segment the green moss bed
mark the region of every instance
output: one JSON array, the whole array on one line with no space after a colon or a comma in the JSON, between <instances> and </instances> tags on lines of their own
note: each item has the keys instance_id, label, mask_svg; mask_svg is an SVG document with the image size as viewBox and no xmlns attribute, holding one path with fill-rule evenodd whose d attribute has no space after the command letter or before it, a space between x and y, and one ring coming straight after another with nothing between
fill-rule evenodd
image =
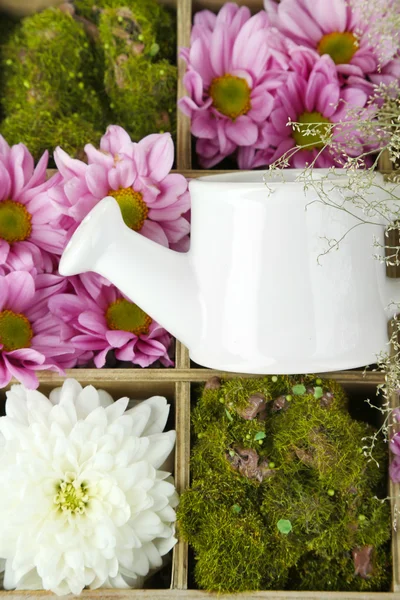
<instances>
[{"instance_id":1,"label":"green moss bed","mask_svg":"<svg viewBox=\"0 0 400 600\"><path fill-rule=\"evenodd\" d=\"M24 142L37 159L45 149L53 150L58 144L73 155L81 157L84 145L89 142L96 144L110 122L124 127L135 142L151 133L170 131L174 135L176 127L176 15L172 10L159 4L156 0L76 0L56 8L50 8L16 22L0 14L0 132L10 144Z\"/></svg>"},{"instance_id":2,"label":"green moss bed","mask_svg":"<svg viewBox=\"0 0 400 600\"><path fill-rule=\"evenodd\" d=\"M346 394L336 382L311 376L301 377L274 376L257 379L235 379L223 382L214 377L207 383L192 413L192 429L195 440L191 458L191 487L182 495L178 515L180 535L189 542L194 552L194 580L199 588L221 592L271 589L381 591L389 590L391 578L390 538L391 534L390 505L385 501L387 480L387 445L382 437L376 440L372 460L363 449L374 430L370 424L353 419L348 412Z\"/></svg>"}]
</instances>

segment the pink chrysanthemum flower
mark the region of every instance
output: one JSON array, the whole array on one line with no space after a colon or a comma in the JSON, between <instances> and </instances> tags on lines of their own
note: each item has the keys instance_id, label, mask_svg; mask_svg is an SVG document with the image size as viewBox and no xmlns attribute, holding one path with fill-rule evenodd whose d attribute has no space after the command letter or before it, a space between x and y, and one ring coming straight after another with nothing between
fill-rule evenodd
<instances>
[{"instance_id":1,"label":"pink chrysanthemum flower","mask_svg":"<svg viewBox=\"0 0 400 600\"><path fill-rule=\"evenodd\" d=\"M53 370L64 375L63 368L75 367L76 359L74 349L71 344L62 342L60 338L60 323L48 311L48 298L56 298L65 287L67 283L65 279L57 275L45 274L38 275L35 279L26 271L17 271L0 277L0 387L6 386L13 376L29 388L37 388L38 381L34 371L41 370Z\"/></svg>"},{"instance_id":2,"label":"pink chrysanthemum flower","mask_svg":"<svg viewBox=\"0 0 400 600\"><path fill-rule=\"evenodd\" d=\"M357 0L337 0L329 3L325 0L282 0L278 3L274 0L264 0L265 8L272 23L284 34L299 44L315 49L321 55L328 54L337 66L338 72L344 75L368 77L372 83L389 82L394 80L400 64L397 47L394 42L389 44L379 34L379 28L374 32L376 22L388 16L387 12L391 10L386 3L382 5L382 13L378 15L376 9L368 14L357 4Z\"/></svg>"},{"instance_id":3,"label":"pink chrysanthemum flower","mask_svg":"<svg viewBox=\"0 0 400 600\"><path fill-rule=\"evenodd\" d=\"M97 203L106 196L112 196L117 200L126 224L134 230L162 245L177 250L187 250L189 243L188 235L190 227L188 220L183 215L190 209L190 202L186 179L181 174L170 174L174 156L174 148L170 134L154 134L146 137L138 143L133 143L125 130L118 126L109 126L100 143L100 149L95 148L89 143L85 148L89 164L72 158L60 148L56 149L54 156L56 164L63 178L61 184L49 190L49 197L59 205L66 217L63 223L68 229L69 238L80 222Z\"/></svg>"},{"instance_id":4,"label":"pink chrysanthemum flower","mask_svg":"<svg viewBox=\"0 0 400 600\"><path fill-rule=\"evenodd\" d=\"M158 360L165 366L171 366L173 363L167 354L172 337L136 305L124 298L120 292L113 285L105 285L102 278L94 275L89 279L81 280L74 278L75 294L70 293L62 294L50 299L49 304L50 312L64 323L61 332L62 339L72 343L78 352L90 352L98 369L104 366L108 351L114 350L116 359L146 367Z\"/></svg>"},{"instance_id":5,"label":"pink chrysanthemum flower","mask_svg":"<svg viewBox=\"0 0 400 600\"><path fill-rule=\"evenodd\" d=\"M239 168L254 168L271 164L283 156L287 157L290 166L300 168L312 164L317 167L327 167L341 164L343 151L347 156L359 156L363 149L363 141L352 126L350 136L346 131L346 120L350 119L351 111L355 109L361 109L367 104L367 94L359 88L347 86L343 88L340 84L334 62L328 55L316 59L315 64L307 78L303 72L293 71L287 74L287 80L277 91L274 107L263 129L262 149L240 149L238 157ZM324 148L324 141L331 124L344 124L333 130L333 147ZM294 129L288 121L299 123L299 129ZM335 143L338 148L335 155ZM309 132L311 127L313 133Z\"/></svg>"},{"instance_id":6,"label":"pink chrysanthemum flower","mask_svg":"<svg viewBox=\"0 0 400 600\"><path fill-rule=\"evenodd\" d=\"M400 482L400 433L398 432L392 436L389 445L391 452L395 455L391 459L391 461L389 469L389 473L391 478L393 482L398 483Z\"/></svg>"},{"instance_id":7,"label":"pink chrysanthemum flower","mask_svg":"<svg viewBox=\"0 0 400 600\"><path fill-rule=\"evenodd\" d=\"M9 272L15 270L25 270L39 272L52 272L54 267L54 255L61 255L65 242L65 233L59 226L60 213L54 205L48 202L47 191L60 180L58 175L46 181L46 171L48 160L48 153L44 152L35 169L33 159L26 146L21 143L10 147L0 134L0 266L3 272Z\"/></svg>"},{"instance_id":8,"label":"pink chrysanthemum flower","mask_svg":"<svg viewBox=\"0 0 400 600\"><path fill-rule=\"evenodd\" d=\"M254 145L259 138L262 125L272 110L274 93L281 83L287 64L287 58L280 48L280 34L275 30L268 29L268 19L264 10L252 17L248 8L227 2L215 17L208 10L196 14L191 37L191 46L181 50L181 55L186 61L188 68L183 81L189 95L179 100L179 108L191 118L191 131L198 139L196 150L203 167L211 167L235 151L238 147Z\"/></svg>"}]
</instances>

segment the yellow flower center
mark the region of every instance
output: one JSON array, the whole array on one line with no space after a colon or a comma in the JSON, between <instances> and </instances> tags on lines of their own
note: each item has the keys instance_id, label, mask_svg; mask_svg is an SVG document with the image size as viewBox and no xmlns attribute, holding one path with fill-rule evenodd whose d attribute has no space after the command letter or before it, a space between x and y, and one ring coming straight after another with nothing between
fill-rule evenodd
<instances>
[{"instance_id":1,"label":"yellow flower center","mask_svg":"<svg viewBox=\"0 0 400 600\"><path fill-rule=\"evenodd\" d=\"M128 301L122 298L120 298L108 306L106 313L106 321L110 329L126 331L138 336L143 335L148 333L152 320L146 313L135 304Z\"/></svg>"},{"instance_id":2,"label":"yellow flower center","mask_svg":"<svg viewBox=\"0 0 400 600\"><path fill-rule=\"evenodd\" d=\"M76 515L85 513L89 500L88 489L87 484L83 483L78 484L75 480L72 481L68 478L60 482L57 487L57 492L54 498L54 503L59 510L65 513Z\"/></svg>"},{"instance_id":3,"label":"yellow flower center","mask_svg":"<svg viewBox=\"0 0 400 600\"><path fill-rule=\"evenodd\" d=\"M330 128L322 124L329 124L330 120L326 118L319 112L305 112L299 116L297 122L299 123L298 128L294 130L292 134L297 146L302 147L307 145L307 150L319 149L323 148L326 142L324 140L328 133Z\"/></svg>"},{"instance_id":4,"label":"yellow flower center","mask_svg":"<svg viewBox=\"0 0 400 600\"><path fill-rule=\"evenodd\" d=\"M0 314L0 344L2 344L5 351L10 352L22 348L30 347L30 343L33 336L33 333L31 325L28 319L24 315L8 310L3 310Z\"/></svg>"},{"instance_id":5,"label":"yellow flower center","mask_svg":"<svg viewBox=\"0 0 400 600\"><path fill-rule=\"evenodd\" d=\"M238 117L247 113L251 108L250 96L251 91L246 80L242 78L228 74L213 79L209 91L210 95L213 100L213 106L221 113L234 120Z\"/></svg>"},{"instance_id":6,"label":"yellow flower center","mask_svg":"<svg viewBox=\"0 0 400 600\"><path fill-rule=\"evenodd\" d=\"M136 231L139 231L142 227L148 215L149 209L144 201L141 193L135 191L131 188L121 188L117 190L110 190L107 195L114 197L118 203L120 207L123 219L127 226Z\"/></svg>"},{"instance_id":7,"label":"yellow flower center","mask_svg":"<svg viewBox=\"0 0 400 600\"><path fill-rule=\"evenodd\" d=\"M31 216L23 204L9 200L0 202L0 237L9 243L17 242L26 240L31 233L32 228L31 223Z\"/></svg>"},{"instance_id":8,"label":"yellow flower center","mask_svg":"<svg viewBox=\"0 0 400 600\"><path fill-rule=\"evenodd\" d=\"M333 32L323 36L317 46L317 49L320 55L327 54L331 56L335 64L346 64L350 62L353 56L358 49L359 45L356 36L349 32Z\"/></svg>"}]
</instances>

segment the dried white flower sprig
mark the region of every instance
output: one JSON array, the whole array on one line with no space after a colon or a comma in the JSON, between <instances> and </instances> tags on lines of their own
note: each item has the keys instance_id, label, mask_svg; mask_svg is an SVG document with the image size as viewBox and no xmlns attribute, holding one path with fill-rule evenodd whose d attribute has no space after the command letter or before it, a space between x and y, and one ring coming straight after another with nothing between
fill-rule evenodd
<instances>
[{"instance_id":1,"label":"dried white flower sprig","mask_svg":"<svg viewBox=\"0 0 400 600\"><path fill-rule=\"evenodd\" d=\"M78 594L86 587L139 587L148 572L162 565L162 558L175 544L175 510L178 499L170 474L160 469L173 448L175 441L175 431L163 432L168 417L169 407L165 398L153 397L128 410L128 397L114 402L109 394L90 386L83 388L75 379L69 379L59 388L51 392L49 399L37 391L27 390L23 385L14 385L7 394L6 415L0 419L0 563L5 567L4 584L5 589L47 589L59 595L70 593Z\"/></svg>"}]
</instances>

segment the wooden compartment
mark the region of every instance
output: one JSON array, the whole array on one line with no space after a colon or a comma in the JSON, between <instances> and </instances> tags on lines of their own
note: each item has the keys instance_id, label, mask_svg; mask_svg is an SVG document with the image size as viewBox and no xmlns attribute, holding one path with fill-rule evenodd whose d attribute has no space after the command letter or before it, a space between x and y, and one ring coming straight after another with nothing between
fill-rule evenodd
<instances>
[{"instance_id":1,"label":"wooden compartment","mask_svg":"<svg viewBox=\"0 0 400 600\"><path fill-rule=\"evenodd\" d=\"M155 394L165 395L172 404L177 434L174 475L178 492L183 491L190 483L190 413L191 385L203 382L214 374L228 379L237 375L191 366L188 351L180 342L176 340L176 368L152 369L75 369L67 371L67 376L76 378L82 385L90 384L107 390L116 398L127 395L135 399L142 399ZM103 589L83 592L80 597L84 599L121 600L204 600L213 598L220 600L281 600L285 598L311 600L331 599L336 600L368 600L389 598L400 600L400 541L397 530L393 530L392 544L393 554L392 592L375 593L270 591L255 592L233 595L218 595L199 590L188 589L188 575L189 571L188 548L185 542L179 541L173 551L170 589L120 590ZM164 3L177 8L178 26L178 47L189 46L192 15L195 11L206 8L216 11L223 5L224 0L159 0ZM189 119L178 110L177 122L176 170L190 179L207 173L201 170L192 170L192 144ZM376 387L384 382L384 374L375 372L347 371L327 374L341 383L349 393L371 398L375 396ZM0 591L0 600L30 600L34 598L58 598L54 594L42 591ZM45 392L62 384L63 378L50 372L39 372L40 389ZM400 508L399 496L400 486L390 483L388 494L391 498L393 519L398 519ZM185 95L182 79L185 69L185 62L179 59L178 97ZM263 0L235 0L240 4L246 4L255 12L263 8ZM0 411L4 409L4 393L0 393ZM387 162L380 167L388 172L390 166ZM398 397L392 399L393 403L398 402Z\"/></svg>"}]
</instances>

